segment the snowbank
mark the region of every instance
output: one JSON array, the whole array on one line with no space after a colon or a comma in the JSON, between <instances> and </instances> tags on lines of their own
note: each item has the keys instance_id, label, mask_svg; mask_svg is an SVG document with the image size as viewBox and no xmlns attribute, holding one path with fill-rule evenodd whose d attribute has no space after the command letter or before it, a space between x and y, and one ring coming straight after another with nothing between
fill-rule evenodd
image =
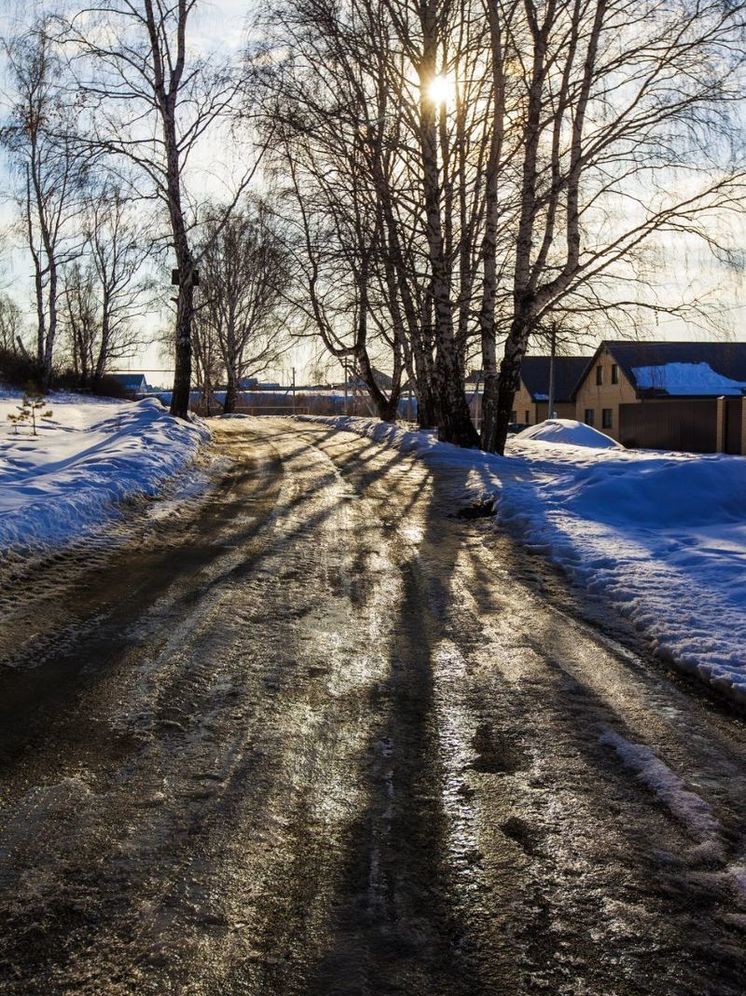
<instances>
[{"instance_id":1,"label":"snowbank","mask_svg":"<svg viewBox=\"0 0 746 996\"><path fill-rule=\"evenodd\" d=\"M16 548L39 548L66 542L115 513L117 503L134 495L153 495L166 478L180 470L193 457L201 441L209 437L206 427L173 419L156 399L126 403L71 394L52 394L48 400L54 416L40 424L37 439L25 427L15 435L6 415L15 412L20 396L5 392L0 399L0 551Z\"/></svg>"},{"instance_id":2,"label":"snowbank","mask_svg":"<svg viewBox=\"0 0 746 996\"><path fill-rule=\"evenodd\" d=\"M453 492L454 499L495 497L498 520L529 546L545 554L587 589L602 595L648 635L656 652L746 706L746 458L721 455L697 455L577 445L566 445L520 434L509 441L506 458L436 442L433 434L412 432L367 419L299 416L349 430L420 457L436 471L459 470Z\"/></svg>"},{"instance_id":3,"label":"snowbank","mask_svg":"<svg viewBox=\"0 0 746 996\"><path fill-rule=\"evenodd\" d=\"M513 438L520 441L533 440L544 442L596 448L611 448L622 449L621 445L610 437L590 426L575 420L558 418L548 420L528 428L515 435Z\"/></svg>"}]
</instances>

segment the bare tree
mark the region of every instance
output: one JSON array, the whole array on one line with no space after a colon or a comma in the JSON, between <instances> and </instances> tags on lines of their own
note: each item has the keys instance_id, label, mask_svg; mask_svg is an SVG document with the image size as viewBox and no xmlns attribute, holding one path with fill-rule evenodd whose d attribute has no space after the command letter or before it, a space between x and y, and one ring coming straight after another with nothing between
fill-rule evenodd
<instances>
[{"instance_id":1,"label":"bare tree","mask_svg":"<svg viewBox=\"0 0 746 996\"><path fill-rule=\"evenodd\" d=\"M9 113L0 133L0 139L8 150L22 191L19 197L26 243L33 261L34 287L37 319L36 358L47 383L51 375L57 336L60 269L77 254L76 227L91 164L90 158L75 140L75 109L64 88L64 67L51 35L49 19L42 19L25 34L6 43L5 50L13 90Z\"/></svg>"},{"instance_id":2,"label":"bare tree","mask_svg":"<svg viewBox=\"0 0 746 996\"><path fill-rule=\"evenodd\" d=\"M192 327L198 276L193 244L193 230L198 220L198 200L189 182L189 168L209 141L224 143L228 138L224 126L236 111L241 82L232 64L199 54L196 37L190 35L199 0L176 0L171 4L155 0L101 0L88 5L64 25L63 36L76 71L78 86L88 101L88 146L107 153L117 162L134 165L143 195L156 197L167 215L170 241L175 255L178 286L174 343L175 372L171 413L186 418L189 403L192 356ZM226 217L254 174L255 162L235 182Z\"/></svg>"},{"instance_id":3,"label":"bare tree","mask_svg":"<svg viewBox=\"0 0 746 996\"><path fill-rule=\"evenodd\" d=\"M197 323L200 351L207 374L211 354L216 348L225 371L227 387L224 408L225 413L234 412L241 380L248 373L258 373L275 363L287 344L287 327L283 313L290 274L286 249L273 223L271 215L262 201L247 199L226 221L224 208L217 206L210 212L202 230L203 243L198 246L204 302L199 310Z\"/></svg>"},{"instance_id":4,"label":"bare tree","mask_svg":"<svg viewBox=\"0 0 746 996\"><path fill-rule=\"evenodd\" d=\"M60 322L64 333L68 351L74 373L80 379L81 383L87 385L91 383L95 360L96 345L100 332L98 291L95 271L91 263L83 264L77 259L63 271L63 280L62 305L60 311Z\"/></svg>"},{"instance_id":5,"label":"bare tree","mask_svg":"<svg viewBox=\"0 0 746 996\"><path fill-rule=\"evenodd\" d=\"M25 352L25 347L23 343L23 337L25 329L25 324L22 311L18 303L4 293L0 293L0 350L9 353Z\"/></svg>"},{"instance_id":6,"label":"bare tree","mask_svg":"<svg viewBox=\"0 0 746 996\"><path fill-rule=\"evenodd\" d=\"M326 318L312 305L319 330L340 356L359 351L364 329L376 329L376 339L391 341L395 373L398 355L416 388L422 425L437 424L441 438L471 446L478 442L469 414L463 382L466 359L479 335L477 317L480 229L484 208L483 178L489 145L490 86L484 54L486 33L481 7L477 3L352 0L340 4L324 0L279 1L271 3L267 32L276 53L275 98L266 111L294 137L283 149L302 207L306 239L316 258L310 269L309 298L326 286ZM356 340L330 320L330 300L345 298L339 312L356 315ZM326 224L317 222L322 201Z\"/></svg>"},{"instance_id":7,"label":"bare tree","mask_svg":"<svg viewBox=\"0 0 746 996\"><path fill-rule=\"evenodd\" d=\"M507 335L497 391L492 371L488 371L483 446L501 453L503 449L522 359L533 331L556 309L606 315L624 308L666 308L646 298L636 265L647 246L663 235L677 241L694 238L719 251L716 220L729 211L742 209L746 170L736 143L728 141L734 130L732 110L742 93L744 4L711 0L662 4L652 0L632 3L626 0L487 1L490 18L504 36L493 40L495 93L499 94L513 73L511 103L497 111L514 147L500 181L518 193L518 207L509 223L515 239L510 259L512 301L504 314Z\"/></svg>"},{"instance_id":8,"label":"bare tree","mask_svg":"<svg viewBox=\"0 0 746 996\"><path fill-rule=\"evenodd\" d=\"M87 200L81 224L81 257L65 270L63 284L64 305L63 316L74 367L84 383L97 384L116 361L133 355L145 341L141 324L152 302L150 281L144 277L144 268L154 249L148 220L140 221L135 204L126 198L121 188L108 184L93 189Z\"/></svg>"}]
</instances>

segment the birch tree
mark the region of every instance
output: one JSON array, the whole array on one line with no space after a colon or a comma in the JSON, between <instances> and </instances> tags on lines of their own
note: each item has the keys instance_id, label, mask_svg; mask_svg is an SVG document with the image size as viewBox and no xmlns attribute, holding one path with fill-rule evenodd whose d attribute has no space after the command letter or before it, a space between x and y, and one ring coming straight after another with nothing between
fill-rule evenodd
<instances>
[{"instance_id":1,"label":"birch tree","mask_svg":"<svg viewBox=\"0 0 746 996\"><path fill-rule=\"evenodd\" d=\"M127 198L120 187L107 183L93 190L87 198L81 221L81 256L63 272L63 318L74 368L84 383L95 387L115 362L132 356L147 341L141 326L153 301L151 281L144 276L144 268L154 251L151 222L138 217L136 205Z\"/></svg>"},{"instance_id":2,"label":"birch tree","mask_svg":"<svg viewBox=\"0 0 746 996\"><path fill-rule=\"evenodd\" d=\"M36 322L36 360L47 385L52 373L58 329L58 309L61 270L79 251L77 231L83 196L91 167L91 156L78 144L75 123L76 108L64 85L64 64L50 31L51 20L43 19L21 36L6 42L5 49L12 91L8 115L0 132L0 139L7 149L20 192L18 197L25 243L32 261Z\"/></svg>"},{"instance_id":3,"label":"birch tree","mask_svg":"<svg viewBox=\"0 0 746 996\"><path fill-rule=\"evenodd\" d=\"M661 3L656 0L524 0L520 3L485 0L493 28L494 76L497 118L517 150L499 178L499 185L518 194L517 208L509 224L515 239L510 261L511 303L502 316L508 332L497 385L491 370L487 371L483 446L502 453L522 360L533 331L557 309L604 316L624 308L664 310L671 304L648 297L636 266L646 248L665 238L671 247L694 238L713 251L726 250L716 234L723 216L743 209L745 172L734 114L743 90L745 4L713 0ZM498 106L507 79L511 80L511 104ZM668 288L667 302L675 301L677 292Z\"/></svg>"},{"instance_id":4,"label":"birch tree","mask_svg":"<svg viewBox=\"0 0 746 996\"><path fill-rule=\"evenodd\" d=\"M190 168L212 141L214 149L230 141L227 125L238 110L241 81L235 65L229 59L201 54L193 23L200 6L197 0L176 0L171 4L154 0L103 0L88 5L63 25L63 34L79 87L88 102L88 146L134 168L139 192L145 197L156 198L167 220L168 238L174 254L177 285L174 343L174 378L171 413L185 418L188 410L192 370L192 336L198 269L194 246L200 203L208 198L198 195L198 182ZM226 217L255 173L256 163L252 163L231 179L232 195L226 211Z\"/></svg>"},{"instance_id":5,"label":"birch tree","mask_svg":"<svg viewBox=\"0 0 746 996\"><path fill-rule=\"evenodd\" d=\"M214 208L202 230L203 244L200 248L203 302L198 313L198 333L204 372L209 372L211 355L219 354L225 371L227 388L223 409L228 414L235 410L241 380L247 373L257 374L276 362L287 344L288 330L283 311L286 291L290 276L286 250L266 207L261 201L252 200L245 203L224 223L222 208Z\"/></svg>"}]
</instances>

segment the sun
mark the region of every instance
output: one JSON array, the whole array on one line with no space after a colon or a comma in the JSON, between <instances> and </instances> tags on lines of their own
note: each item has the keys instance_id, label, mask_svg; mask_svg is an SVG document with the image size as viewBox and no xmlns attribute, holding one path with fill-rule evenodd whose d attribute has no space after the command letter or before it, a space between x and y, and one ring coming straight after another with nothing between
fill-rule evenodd
<instances>
[{"instance_id":1,"label":"sun","mask_svg":"<svg viewBox=\"0 0 746 996\"><path fill-rule=\"evenodd\" d=\"M431 81L428 88L428 94L431 101L435 104L439 106L451 104L455 97L456 88L454 78L449 74L437 74Z\"/></svg>"}]
</instances>

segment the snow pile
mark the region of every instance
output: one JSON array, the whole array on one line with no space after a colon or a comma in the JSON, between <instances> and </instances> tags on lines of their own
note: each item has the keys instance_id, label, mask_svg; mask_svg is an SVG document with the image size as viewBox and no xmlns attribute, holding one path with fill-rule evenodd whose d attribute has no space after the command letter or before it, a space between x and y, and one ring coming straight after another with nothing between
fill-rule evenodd
<instances>
[{"instance_id":1,"label":"snow pile","mask_svg":"<svg viewBox=\"0 0 746 996\"><path fill-rule=\"evenodd\" d=\"M15 435L6 414L16 412L20 396L6 393L0 400L0 550L11 548L38 548L67 541L116 512L116 503L136 495L153 495L166 478L178 471L193 457L201 441L210 435L204 426L173 419L156 399L127 403L69 394L53 394L47 399L54 415L39 424L37 439L26 426Z\"/></svg>"},{"instance_id":2,"label":"snow pile","mask_svg":"<svg viewBox=\"0 0 746 996\"><path fill-rule=\"evenodd\" d=\"M658 365L633 367L632 370L638 389L645 390L657 389L666 392L670 395L685 396L707 395L712 396L724 395L739 396L746 391L746 383L733 380L717 372L707 362L690 363L672 362Z\"/></svg>"},{"instance_id":3,"label":"snow pile","mask_svg":"<svg viewBox=\"0 0 746 996\"><path fill-rule=\"evenodd\" d=\"M535 440L543 442L595 448L613 448L622 449L621 445L610 437L590 426L575 420L554 418L525 429L512 438L521 442L528 440Z\"/></svg>"},{"instance_id":4,"label":"snow pile","mask_svg":"<svg viewBox=\"0 0 746 996\"><path fill-rule=\"evenodd\" d=\"M625 450L592 450L515 442L509 451L517 463L495 483L502 491L499 515L527 544L545 553L578 581L607 598L652 638L656 652L746 705L746 460L740 457Z\"/></svg>"},{"instance_id":5,"label":"snow pile","mask_svg":"<svg viewBox=\"0 0 746 996\"><path fill-rule=\"evenodd\" d=\"M509 441L506 458L436 442L433 434L406 431L374 420L350 418L306 417L363 435L424 459L450 488L455 501L496 497L497 519L528 545L561 566L574 580L606 598L648 635L656 652L741 703L746 704L746 461L743 457L670 453L568 445L518 435Z\"/></svg>"}]
</instances>

